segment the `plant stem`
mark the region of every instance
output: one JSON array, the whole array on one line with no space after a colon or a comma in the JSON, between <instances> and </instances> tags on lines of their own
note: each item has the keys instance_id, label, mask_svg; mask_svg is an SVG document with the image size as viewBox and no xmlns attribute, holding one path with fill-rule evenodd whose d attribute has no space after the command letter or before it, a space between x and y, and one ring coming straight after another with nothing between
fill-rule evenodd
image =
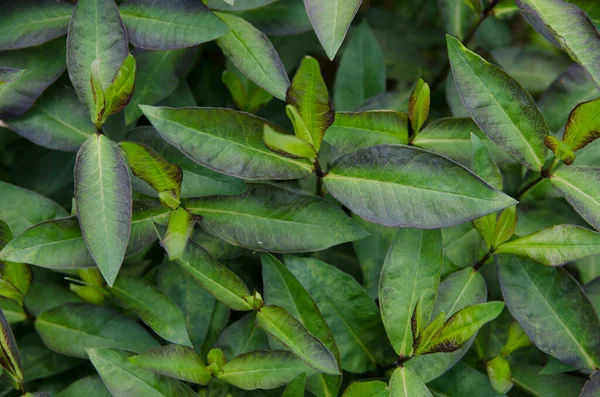
<instances>
[{"instance_id":1,"label":"plant stem","mask_svg":"<svg viewBox=\"0 0 600 397\"><path fill-rule=\"evenodd\" d=\"M323 171L318 159L315 159L314 163L315 169L315 173L317 177L316 188L316 195L323 197L324 196L323 187L323 182L322 178L326 175Z\"/></svg>"},{"instance_id":2,"label":"plant stem","mask_svg":"<svg viewBox=\"0 0 600 397\"><path fill-rule=\"evenodd\" d=\"M531 190L545 179L548 177L543 174L540 175L540 176L528 184L518 191L516 195L516 199L519 201L523 196Z\"/></svg>"},{"instance_id":3,"label":"plant stem","mask_svg":"<svg viewBox=\"0 0 600 397\"><path fill-rule=\"evenodd\" d=\"M481 13L480 19L470 28L462 42L467 47L469 43L472 40L478 29L485 20L491 15L493 10L500 1L501 0L493 0ZM431 87L431 91L435 90L446 78L450 70L450 64L448 60L443 67L439 73L438 73L430 87Z\"/></svg>"},{"instance_id":4,"label":"plant stem","mask_svg":"<svg viewBox=\"0 0 600 397\"><path fill-rule=\"evenodd\" d=\"M492 247L477 263L473 265L474 270L477 271L483 266L494 253L494 251Z\"/></svg>"}]
</instances>

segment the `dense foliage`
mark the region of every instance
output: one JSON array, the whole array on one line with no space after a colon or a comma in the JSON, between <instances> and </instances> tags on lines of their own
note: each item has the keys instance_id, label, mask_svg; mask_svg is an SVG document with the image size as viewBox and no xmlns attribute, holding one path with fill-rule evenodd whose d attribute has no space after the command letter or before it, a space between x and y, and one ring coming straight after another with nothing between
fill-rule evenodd
<instances>
[{"instance_id":1,"label":"dense foliage","mask_svg":"<svg viewBox=\"0 0 600 397\"><path fill-rule=\"evenodd\" d=\"M600 144L600 2L591 0L166 0L23 0L3 2L0 15L0 354L1 396L115 397L304 397L481 397L494 396L591 397L600 395Z\"/></svg>"}]
</instances>

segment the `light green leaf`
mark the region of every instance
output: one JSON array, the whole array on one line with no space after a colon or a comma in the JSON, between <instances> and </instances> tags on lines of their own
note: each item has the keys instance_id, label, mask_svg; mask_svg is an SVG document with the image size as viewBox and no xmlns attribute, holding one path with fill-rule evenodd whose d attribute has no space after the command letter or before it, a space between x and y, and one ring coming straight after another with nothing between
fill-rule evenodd
<instances>
[{"instance_id":1,"label":"light green leaf","mask_svg":"<svg viewBox=\"0 0 600 397\"><path fill-rule=\"evenodd\" d=\"M491 384L494 389L498 392L504 394L511 390L513 386L512 378L511 374L510 365L506 359L502 356L498 356L491 360L486 363L486 367Z\"/></svg>"},{"instance_id":2,"label":"light green leaf","mask_svg":"<svg viewBox=\"0 0 600 397\"><path fill-rule=\"evenodd\" d=\"M552 186L559 190L565 198L581 216L583 218L596 229L600 229L600 185L598 182L600 179L600 168L595 167L575 166L563 167L554 173L551 177Z\"/></svg>"},{"instance_id":3,"label":"light green leaf","mask_svg":"<svg viewBox=\"0 0 600 397\"><path fill-rule=\"evenodd\" d=\"M67 42L67 66L70 78L81 101L86 104L93 117L95 106L94 96L90 82L92 74L92 64L96 62L98 81L104 92L110 86L129 52L126 33L117 7L113 0L84 0L78 1L70 21Z\"/></svg>"},{"instance_id":4,"label":"light green leaf","mask_svg":"<svg viewBox=\"0 0 600 397\"><path fill-rule=\"evenodd\" d=\"M510 239L513 235L515 231L517 222L517 209L515 205L506 209L501 213L499 217L496 225L495 236L493 247L497 247Z\"/></svg>"},{"instance_id":5,"label":"light green leaf","mask_svg":"<svg viewBox=\"0 0 600 397\"><path fill-rule=\"evenodd\" d=\"M404 367L398 367L392 374L389 385L389 397L433 397L424 382L412 371L408 368Z\"/></svg>"},{"instance_id":6,"label":"light green leaf","mask_svg":"<svg viewBox=\"0 0 600 397\"><path fill-rule=\"evenodd\" d=\"M335 0L324 2L317 0L304 0L306 11L309 17L314 30L322 46L330 60L334 59L344 39L352 21L363 0Z\"/></svg>"},{"instance_id":7,"label":"light green leaf","mask_svg":"<svg viewBox=\"0 0 600 397\"><path fill-rule=\"evenodd\" d=\"M91 255L108 284L112 285L117 275L124 257L130 236L132 212L131 182L127 167L117 144L111 141L105 136L101 134L94 134L82 145L78 153L75 168L75 190L74 194L79 222L84 239Z\"/></svg>"},{"instance_id":8,"label":"light green leaf","mask_svg":"<svg viewBox=\"0 0 600 397\"><path fill-rule=\"evenodd\" d=\"M62 36L66 34L70 18L73 11L73 6L67 2L57 2L53 0L25 0L14 3L7 3L4 8L3 14L0 18L0 50L11 50L21 48L37 46L55 38Z\"/></svg>"},{"instance_id":9,"label":"light green leaf","mask_svg":"<svg viewBox=\"0 0 600 397\"><path fill-rule=\"evenodd\" d=\"M219 300L234 310L245 311L253 309L243 298L243 297L251 294L244 282L234 273L215 259L199 245L190 240L183 255L177 262L192 277L204 288Z\"/></svg>"},{"instance_id":10,"label":"light green leaf","mask_svg":"<svg viewBox=\"0 0 600 397\"><path fill-rule=\"evenodd\" d=\"M305 397L306 374L302 373L289 383L286 387L281 397Z\"/></svg>"},{"instance_id":11,"label":"light green leaf","mask_svg":"<svg viewBox=\"0 0 600 397\"><path fill-rule=\"evenodd\" d=\"M324 180L325 186L332 195L358 215L369 221L389 226L428 228L436 228L455 225L516 204L513 199L491 188L479 178L460 165L444 157L416 148L398 145L380 145L343 156L336 161ZM438 205L443 200L444 206Z\"/></svg>"},{"instance_id":12,"label":"light green leaf","mask_svg":"<svg viewBox=\"0 0 600 397\"><path fill-rule=\"evenodd\" d=\"M422 311L422 317L417 320L420 325L428 324L431 313L436 299L443 259L442 248L442 236L440 230L400 229L397 234L391 246L384 263L379 286L379 300L382 320L395 352L402 358L410 357L414 341L419 335L414 335L413 322L413 314L418 301Z\"/></svg>"},{"instance_id":13,"label":"light green leaf","mask_svg":"<svg viewBox=\"0 0 600 397\"><path fill-rule=\"evenodd\" d=\"M195 161L211 169L229 175L247 179L295 179L307 177L313 170L312 164L307 160L297 160L284 157L269 150L263 142L263 128L267 121L249 114L226 109L204 108L186 108L178 109L142 106L142 110L164 139ZM284 132L281 128L273 124L269 124L275 131Z\"/></svg>"},{"instance_id":14,"label":"light green leaf","mask_svg":"<svg viewBox=\"0 0 600 397\"><path fill-rule=\"evenodd\" d=\"M569 117L565 130L563 138L566 144L570 146L574 152L579 150L600 137L600 125L597 120L600 113L600 100L594 100L588 102L582 103L573 109Z\"/></svg>"},{"instance_id":15,"label":"light green leaf","mask_svg":"<svg viewBox=\"0 0 600 397\"><path fill-rule=\"evenodd\" d=\"M352 33L348 43L344 50L336 76L334 88L334 106L337 111L352 111L368 99L385 91L386 73L383 53L371 28L365 19ZM339 2L343 0L335 0Z\"/></svg>"},{"instance_id":16,"label":"light green leaf","mask_svg":"<svg viewBox=\"0 0 600 397\"><path fill-rule=\"evenodd\" d=\"M185 206L191 213L202 217L200 224L206 231L232 244L255 250L274 252L300 252L321 250L341 243L355 240L366 236L366 232L333 203L322 199L267 185L256 185L243 194L228 196L218 196L184 200Z\"/></svg>"},{"instance_id":17,"label":"light green leaf","mask_svg":"<svg viewBox=\"0 0 600 397\"><path fill-rule=\"evenodd\" d=\"M291 353L286 351L259 351L247 353L239 356L228 362L222 367L223 372L216 377L228 383L244 390L267 389L274 389L290 382L299 375L308 371L313 372L304 362Z\"/></svg>"},{"instance_id":18,"label":"light green leaf","mask_svg":"<svg viewBox=\"0 0 600 397\"><path fill-rule=\"evenodd\" d=\"M306 158L313 161L317 156L315 149L310 143L296 136L276 131L266 123L264 126L263 138L266 145L269 149L284 156L295 158Z\"/></svg>"},{"instance_id":19,"label":"light green leaf","mask_svg":"<svg viewBox=\"0 0 600 397\"><path fill-rule=\"evenodd\" d=\"M585 228L573 225L558 225L551 228L542 230L526 236L501 244L495 252L499 253L512 254L526 257L547 266L559 266L571 261L589 256L600 254L600 233L594 232Z\"/></svg>"},{"instance_id":20,"label":"light green leaf","mask_svg":"<svg viewBox=\"0 0 600 397\"><path fill-rule=\"evenodd\" d=\"M158 346L157 342L135 321L111 309L100 306L85 304L67 304L48 310L39 315L35 321L36 330L46 345L52 350L67 356L87 359L86 348L100 348L109 347L118 348L139 353Z\"/></svg>"},{"instance_id":21,"label":"light green leaf","mask_svg":"<svg viewBox=\"0 0 600 397\"><path fill-rule=\"evenodd\" d=\"M430 103L430 89L428 84L421 79L419 79L416 86L412 92L409 100L408 109L408 113L412 129L414 135L418 134L422 127L429 117Z\"/></svg>"},{"instance_id":22,"label":"light green leaf","mask_svg":"<svg viewBox=\"0 0 600 397\"><path fill-rule=\"evenodd\" d=\"M554 356L563 362L586 371L592 371L597 368L600 357L600 322L590 302L577 282L562 268L544 267L528 260L512 256L504 255L497 258L500 283L505 301L512 314L538 348L542 351Z\"/></svg>"},{"instance_id":23,"label":"light green leaf","mask_svg":"<svg viewBox=\"0 0 600 397\"><path fill-rule=\"evenodd\" d=\"M560 140L553 136L547 136L545 139L545 143L548 148L551 149L557 159L563 161L565 164L570 165L576 160L576 156L570 145Z\"/></svg>"},{"instance_id":24,"label":"light green leaf","mask_svg":"<svg viewBox=\"0 0 600 397\"><path fill-rule=\"evenodd\" d=\"M241 18L233 15L219 12L217 16L229 26L230 32L224 36L217 39L217 43L227 58L248 78L279 99L284 100L290 82L282 62L273 46L266 35Z\"/></svg>"},{"instance_id":25,"label":"light green leaf","mask_svg":"<svg viewBox=\"0 0 600 397\"><path fill-rule=\"evenodd\" d=\"M416 348L414 355L419 355L423 353L427 346L437 338L438 338L441 332L445 322L445 314L442 310L442 312L438 314L420 334L413 344Z\"/></svg>"},{"instance_id":26,"label":"light green leaf","mask_svg":"<svg viewBox=\"0 0 600 397\"><path fill-rule=\"evenodd\" d=\"M113 286L109 291L112 297L116 300L117 304L133 312L157 334L168 341L191 347L191 342L188 335L183 314L177 305L167 296L152 284L140 278L121 276L115 282Z\"/></svg>"},{"instance_id":27,"label":"light green leaf","mask_svg":"<svg viewBox=\"0 0 600 397\"><path fill-rule=\"evenodd\" d=\"M527 335L520 325L514 320L509 327L508 333L507 340L501 352L502 356L506 357L516 350L524 347L531 346L532 343Z\"/></svg>"},{"instance_id":28,"label":"light green leaf","mask_svg":"<svg viewBox=\"0 0 600 397\"><path fill-rule=\"evenodd\" d=\"M600 88L600 68L597 63L597 54L600 49L600 40L598 40L598 32L587 15L576 6L565 1L559 0L517 0L517 5L522 11L524 15L530 22L537 29L549 40L567 53L574 60L585 68L596 84Z\"/></svg>"},{"instance_id":29,"label":"light green leaf","mask_svg":"<svg viewBox=\"0 0 600 397\"><path fill-rule=\"evenodd\" d=\"M384 327L379 314L379 310L362 286L348 274L335 267L315 259L289 256L285 258L286 265L298 280L311 295L333 333L335 340L340 352L342 369L355 373L364 373L375 368L377 363L384 362L386 355L391 349L386 340Z\"/></svg>"},{"instance_id":30,"label":"light green leaf","mask_svg":"<svg viewBox=\"0 0 600 397\"><path fill-rule=\"evenodd\" d=\"M477 23L480 18L480 4L478 0L438 0L437 3L446 28L446 32L462 40L464 40L472 27Z\"/></svg>"},{"instance_id":31,"label":"light green leaf","mask_svg":"<svg viewBox=\"0 0 600 397\"><path fill-rule=\"evenodd\" d=\"M291 104L298 112L308 131L308 137L307 141L312 144L318 153L324 133L334 120L334 114L332 109L326 84L323 79L318 61L312 57L306 56L303 59L297 71L287 92L286 99L286 103Z\"/></svg>"},{"instance_id":32,"label":"light green leaf","mask_svg":"<svg viewBox=\"0 0 600 397\"><path fill-rule=\"evenodd\" d=\"M3 312L0 309L0 350L1 368L7 376L9 382L14 388L24 390L24 385L23 384L24 380L23 369L19 352L13 333Z\"/></svg>"},{"instance_id":33,"label":"light green leaf","mask_svg":"<svg viewBox=\"0 0 600 397\"><path fill-rule=\"evenodd\" d=\"M129 357L129 362L139 367L156 373L162 375L201 385L207 385L213 377L206 371L206 366L200 357L190 348L178 345L168 345L149 350L139 355Z\"/></svg>"},{"instance_id":34,"label":"light green leaf","mask_svg":"<svg viewBox=\"0 0 600 397\"><path fill-rule=\"evenodd\" d=\"M128 361L132 354L120 350L109 348L91 348L87 350L91 361L101 377L104 383L114 397L194 397L198 394L182 383L173 379L159 375L138 367Z\"/></svg>"},{"instance_id":35,"label":"light green leaf","mask_svg":"<svg viewBox=\"0 0 600 397\"><path fill-rule=\"evenodd\" d=\"M251 113L255 113L273 99L273 96L238 72L231 72L227 70L223 72L222 80L229 90L235 103L239 110Z\"/></svg>"},{"instance_id":36,"label":"light green leaf","mask_svg":"<svg viewBox=\"0 0 600 397\"><path fill-rule=\"evenodd\" d=\"M224 35L228 32L227 26L218 18L201 2L190 0L177 0L173 1L155 0L129 0L120 5L119 10L127 30L129 40L135 47L157 50L164 50L189 47L213 40Z\"/></svg>"},{"instance_id":37,"label":"light green leaf","mask_svg":"<svg viewBox=\"0 0 600 397\"><path fill-rule=\"evenodd\" d=\"M91 115L91 121L95 124L97 131L100 131L102 126L104 115L106 108L106 96L100 79L99 70L100 60L97 59L92 62L90 84L92 91L92 95L94 103L94 107L90 109Z\"/></svg>"},{"instance_id":38,"label":"light green leaf","mask_svg":"<svg viewBox=\"0 0 600 397\"><path fill-rule=\"evenodd\" d=\"M340 373L336 359L328 348L317 338L308 331L305 327L286 311L278 306L265 306L257 312L257 323L259 327L281 342L293 353L311 367L323 373L336 375Z\"/></svg>"},{"instance_id":39,"label":"light green leaf","mask_svg":"<svg viewBox=\"0 0 600 397\"><path fill-rule=\"evenodd\" d=\"M549 132L546 124L532 97L511 77L495 65L491 64L478 55L470 51L459 41L455 37L447 36L448 50L454 78L464 104L474 120L490 139L531 170L538 171L542 168L546 154L544 139Z\"/></svg>"},{"instance_id":40,"label":"light green leaf","mask_svg":"<svg viewBox=\"0 0 600 397\"><path fill-rule=\"evenodd\" d=\"M381 381L357 381L351 383L346 389L341 397L388 397L389 393L387 384Z\"/></svg>"},{"instance_id":41,"label":"light green leaf","mask_svg":"<svg viewBox=\"0 0 600 397\"><path fill-rule=\"evenodd\" d=\"M135 80L136 66L136 61L132 54L128 54L118 70L112 82L105 90L105 100L106 104L103 116L103 123L111 115L119 112L124 109L131 99L133 93Z\"/></svg>"},{"instance_id":42,"label":"light green leaf","mask_svg":"<svg viewBox=\"0 0 600 397\"><path fill-rule=\"evenodd\" d=\"M404 113L385 110L377 110L379 111L358 112L354 113L350 112L338 112L335 116L335 120L332 125L328 128L324 140L345 152L352 152L360 149L383 144L408 144L408 116Z\"/></svg>"},{"instance_id":43,"label":"light green leaf","mask_svg":"<svg viewBox=\"0 0 600 397\"><path fill-rule=\"evenodd\" d=\"M180 207L172 211L170 216L165 235L161 241L161 244L166 251L170 260L178 260L183 254L188 241L192 233L194 224L195 223L193 217L185 209Z\"/></svg>"}]
</instances>

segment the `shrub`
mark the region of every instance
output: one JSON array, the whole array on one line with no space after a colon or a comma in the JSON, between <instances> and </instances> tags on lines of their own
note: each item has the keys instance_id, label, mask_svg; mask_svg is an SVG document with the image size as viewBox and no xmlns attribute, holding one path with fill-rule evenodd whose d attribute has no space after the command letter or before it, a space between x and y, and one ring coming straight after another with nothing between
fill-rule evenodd
<instances>
[{"instance_id":1,"label":"shrub","mask_svg":"<svg viewBox=\"0 0 600 397\"><path fill-rule=\"evenodd\" d=\"M0 262L0 359L3 396L169 397L202 396L368 397L485 396L597 396L600 392L600 265L600 167L596 140L600 135L600 7L583 0L442 0L418 3L410 0L246 0L23 0L4 4L0 20Z\"/></svg>"}]
</instances>

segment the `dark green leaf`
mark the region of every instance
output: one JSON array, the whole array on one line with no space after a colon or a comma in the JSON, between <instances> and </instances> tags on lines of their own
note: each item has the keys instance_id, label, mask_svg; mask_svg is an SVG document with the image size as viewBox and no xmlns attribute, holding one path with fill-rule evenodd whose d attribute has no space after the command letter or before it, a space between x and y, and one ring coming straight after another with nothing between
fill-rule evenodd
<instances>
[{"instance_id":1,"label":"dark green leaf","mask_svg":"<svg viewBox=\"0 0 600 397\"><path fill-rule=\"evenodd\" d=\"M551 177L552 185L562 193L565 198L581 216L583 218L596 229L600 229L600 185L597 183L600 178L600 168L594 167L582 167L573 166L571 167L564 167L555 172Z\"/></svg>"},{"instance_id":2,"label":"dark green leaf","mask_svg":"<svg viewBox=\"0 0 600 397\"><path fill-rule=\"evenodd\" d=\"M498 393L492 388L488 379L480 372L466 364L461 362L450 369L444 375L433 381L426 384L435 396L467 396L488 397L500 397L506 395Z\"/></svg>"},{"instance_id":3,"label":"dark green leaf","mask_svg":"<svg viewBox=\"0 0 600 397\"><path fill-rule=\"evenodd\" d=\"M24 378L27 382L52 376L71 369L82 364L81 360L63 356L56 353L48 349L41 341L38 336L33 333L28 335L24 338L19 340L19 349L24 372Z\"/></svg>"},{"instance_id":4,"label":"dark green leaf","mask_svg":"<svg viewBox=\"0 0 600 397\"><path fill-rule=\"evenodd\" d=\"M129 362L133 363L134 365L156 373L162 375L201 385L207 385L213 377L208 372L205 365L200 357L190 348L177 345L168 345L149 350L137 356L129 357Z\"/></svg>"},{"instance_id":5,"label":"dark green leaf","mask_svg":"<svg viewBox=\"0 0 600 397\"><path fill-rule=\"evenodd\" d=\"M230 359L245 353L260 350L269 350L269 344L267 336L264 332L257 327L256 322L256 317L255 313L251 312L246 314L240 319L228 326L221 334L215 345L217 347L222 350L226 357Z\"/></svg>"},{"instance_id":6,"label":"dark green leaf","mask_svg":"<svg viewBox=\"0 0 600 397\"><path fill-rule=\"evenodd\" d=\"M558 374L547 376L539 374L543 367L532 365L525 365L518 365L512 368L512 378L515 386L528 392L536 396L551 397L578 396L584 384L584 379L574 376L566 374Z\"/></svg>"},{"instance_id":7,"label":"dark green leaf","mask_svg":"<svg viewBox=\"0 0 600 397\"><path fill-rule=\"evenodd\" d=\"M82 396L91 397L113 397L102 381L100 377L96 376L86 376L72 383L66 388L60 392L59 397L78 397Z\"/></svg>"}]
</instances>

